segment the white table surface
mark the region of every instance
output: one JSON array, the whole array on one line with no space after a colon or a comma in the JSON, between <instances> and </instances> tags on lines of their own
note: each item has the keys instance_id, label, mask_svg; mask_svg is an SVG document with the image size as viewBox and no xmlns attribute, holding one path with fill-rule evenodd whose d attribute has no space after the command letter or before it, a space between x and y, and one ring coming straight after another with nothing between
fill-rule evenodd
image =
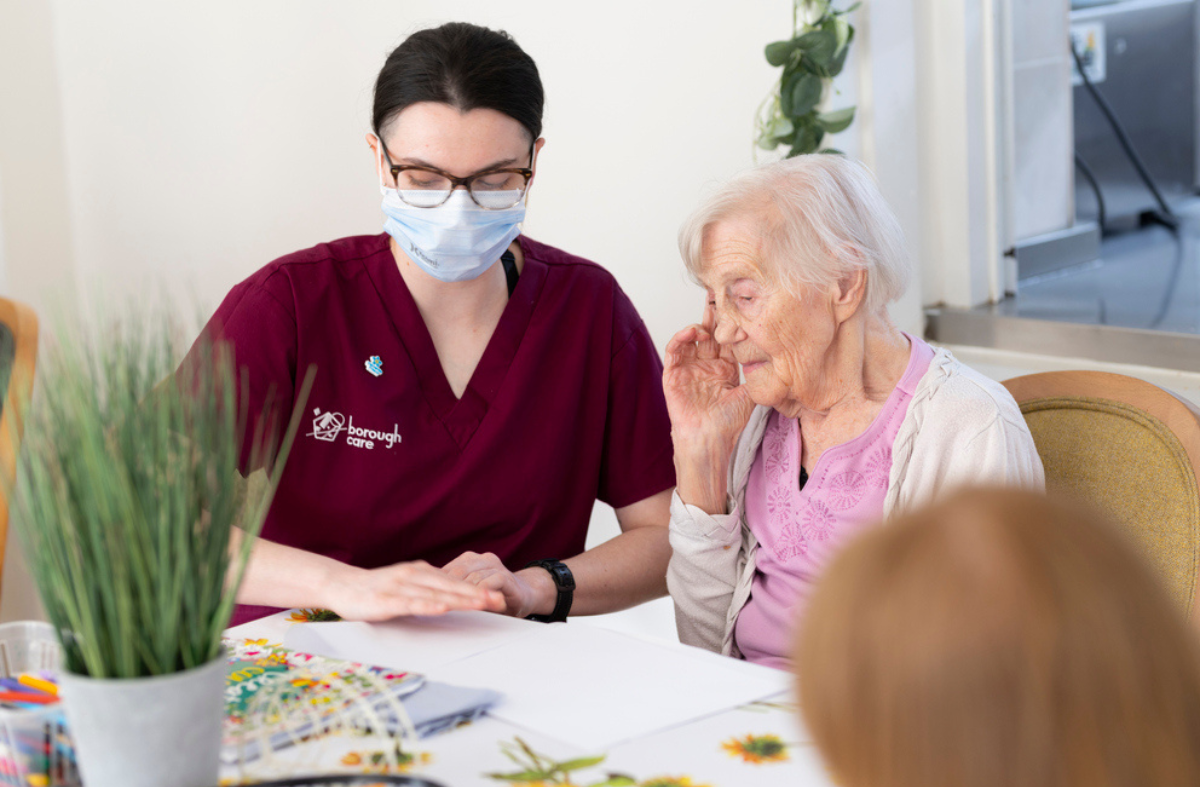
<instances>
[{"instance_id":1,"label":"white table surface","mask_svg":"<svg viewBox=\"0 0 1200 787\"><path fill-rule=\"evenodd\" d=\"M489 716L454 730L405 745L405 751L413 760L401 771L452 787L484 787L567 784L585 786L604 783L613 773L629 777L623 784L644 787L725 787L786 785L795 787L831 785L801 724L791 693L785 691L750 704L723 710L606 748L581 747ZM275 763L249 765L243 773L230 766L222 775L228 782L273 777L289 772L368 772L373 744L334 736L281 752ZM512 773L522 769L503 754L502 744L513 744L518 737L539 756L559 761L604 756L603 762L571 772L570 781L516 782L489 777L488 773ZM281 645L290 627L308 624L291 619L300 614L282 613L230 629L227 636L236 640L249 639ZM657 639L654 643L675 650L682 661L692 657L686 645ZM569 696L562 698L563 713L587 713L587 708L574 707ZM754 757L755 745L764 746L770 757ZM573 618L568 626L589 626L585 618ZM595 680L619 680L619 675L598 675Z\"/></svg>"}]
</instances>

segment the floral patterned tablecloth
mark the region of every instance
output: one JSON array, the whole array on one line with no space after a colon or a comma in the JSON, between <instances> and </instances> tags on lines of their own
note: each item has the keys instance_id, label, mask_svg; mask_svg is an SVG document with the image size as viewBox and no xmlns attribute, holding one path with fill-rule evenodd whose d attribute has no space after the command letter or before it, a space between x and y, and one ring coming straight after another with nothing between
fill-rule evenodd
<instances>
[{"instance_id":1,"label":"floral patterned tablecloth","mask_svg":"<svg viewBox=\"0 0 1200 787\"><path fill-rule=\"evenodd\" d=\"M603 750L585 750L489 716L442 734L403 745L400 750L379 739L365 740L349 735L326 736L282 752L273 761L244 767L225 766L223 785L277 777L287 772L403 772L421 776L449 787L542 787L546 785L572 785L579 787L730 787L784 785L796 787L833 785L800 723L794 700L787 692L703 718ZM252 640L264 646L280 644L288 627L326 618L318 611L305 610L282 613L231 629L228 635L236 641ZM564 713L587 712L563 698ZM588 625L575 619L570 625Z\"/></svg>"}]
</instances>

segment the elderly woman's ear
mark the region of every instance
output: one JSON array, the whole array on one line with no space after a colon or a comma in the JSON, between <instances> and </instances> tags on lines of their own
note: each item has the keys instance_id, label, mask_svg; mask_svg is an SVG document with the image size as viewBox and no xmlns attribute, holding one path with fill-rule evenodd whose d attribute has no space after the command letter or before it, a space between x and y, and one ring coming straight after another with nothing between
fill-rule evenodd
<instances>
[{"instance_id":1,"label":"elderly woman's ear","mask_svg":"<svg viewBox=\"0 0 1200 787\"><path fill-rule=\"evenodd\" d=\"M860 268L846 273L841 276L833 287L833 312L836 320L839 325L847 321L857 313L865 298L867 289L868 275L866 270Z\"/></svg>"}]
</instances>

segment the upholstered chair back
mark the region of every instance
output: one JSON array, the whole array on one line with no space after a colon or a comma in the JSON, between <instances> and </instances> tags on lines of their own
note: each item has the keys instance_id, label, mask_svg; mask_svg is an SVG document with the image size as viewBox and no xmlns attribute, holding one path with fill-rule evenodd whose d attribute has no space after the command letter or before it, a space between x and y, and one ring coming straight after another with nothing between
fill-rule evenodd
<instances>
[{"instance_id":1,"label":"upholstered chair back","mask_svg":"<svg viewBox=\"0 0 1200 787\"><path fill-rule=\"evenodd\" d=\"M1021 407L1044 465L1048 492L1069 493L1107 511L1126 529L1185 613L1200 621L1200 605L1196 601L1200 560L1200 418L1192 403L1147 382L1118 374L1087 371L1064 371L1012 378L1004 383Z\"/></svg>"}]
</instances>

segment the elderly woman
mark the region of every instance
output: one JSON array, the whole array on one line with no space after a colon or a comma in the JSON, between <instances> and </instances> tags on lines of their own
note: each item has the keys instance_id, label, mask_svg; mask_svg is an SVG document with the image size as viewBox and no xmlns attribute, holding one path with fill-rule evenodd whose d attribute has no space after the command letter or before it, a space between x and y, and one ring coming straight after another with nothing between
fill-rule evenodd
<instances>
[{"instance_id":1,"label":"elderly woman","mask_svg":"<svg viewBox=\"0 0 1200 787\"><path fill-rule=\"evenodd\" d=\"M664 384L671 419L678 486L671 505L669 583L681 641L784 669L797 611L834 549L867 524L924 502L965 481L1043 487L1043 469L1019 409L1003 387L894 326L886 307L902 295L911 275L899 226L866 168L841 156L813 154L761 167L736 177L705 202L680 229L680 248L689 271L708 291L703 323L680 330L668 344Z\"/></svg>"}]
</instances>

